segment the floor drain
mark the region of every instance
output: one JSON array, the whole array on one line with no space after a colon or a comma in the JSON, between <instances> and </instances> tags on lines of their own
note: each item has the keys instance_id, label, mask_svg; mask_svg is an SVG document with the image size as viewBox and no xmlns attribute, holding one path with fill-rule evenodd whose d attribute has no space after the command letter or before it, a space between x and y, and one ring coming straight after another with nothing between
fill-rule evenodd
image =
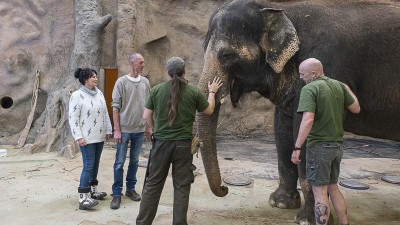
<instances>
[{"instance_id":1,"label":"floor drain","mask_svg":"<svg viewBox=\"0 0 400 225\"><path fill-rule=\"evenodd\" d=\"M224 178L223 181L228 184L230 185L239 186L246 186L250 184L251 184L251 180L247 178L239 177L227 177L229 178Z\"/></svg>"},{"instance_id":2,"label":"floor drain","mask_svg":"<svg viewBox=\"0 0 400 225\"><path fill-rule=\"evenodd\" d=\"M386 182L396 184L400 184L400 176L384 176L380 178L382 179L382 180Z\"/></svg>"},{"instance_id":3,"label":"floor drain","mask_svg":"<svg viewBox=\"0 0 400 225\"><path fill-rule=\"evenodd\" d=\"M369 189L369 186L363 183L353 180L343 180L339 182L340 185L347 188L359 190L364 190Z\"/></svg>"}]
</instances>

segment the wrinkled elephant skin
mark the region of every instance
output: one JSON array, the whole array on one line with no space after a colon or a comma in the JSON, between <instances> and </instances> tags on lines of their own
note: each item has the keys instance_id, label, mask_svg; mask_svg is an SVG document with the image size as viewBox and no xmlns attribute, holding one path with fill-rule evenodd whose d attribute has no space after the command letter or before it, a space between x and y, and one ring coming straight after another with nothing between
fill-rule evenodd
<instances>
[{"instance_id":1,"label":"wrinkled elephant skin","mask_svg":"<svg viewBox=\"0 0 400 225\"><path fill-rule=\"evenodd\" d=\"M380 3L365 1L326 1L322 3L310 2L283 1L279 4L266 1L243 1L237 0L224 5L211 16L207 36L204 44L205 50L205 63L198 87L207 94L207 82L216 76L222 77L225 85L217 92L217 102L229 93L233 106L237 106L238 102L243 94L255 91L272 102L275 106L274 128L278 155L279 187L270 197L270 204L280 208L298 208L301 204L300 195L296 188L299 179L306 203L296 216L296 221L302 224L314 224L313 206L314 202L312 192L305 180L305 154L301 155L302 163L298 167L291 163L291 155L302 116L296 113L299 93L304 83L299 79L298 68L299 63L308 58L313 57L319 59L323 64L327 76L347 83L358 97L362 109L359 115L346 114L345 129L356 134L400 141L400 68L400 44L400 6L398 2ZM201 150L204 164L210 187L216 196L225 196L229 190L221 184L221 177L218 163L215 139L219 105L211 117L200 113L197 117L198 131L203 143Z\"/></svg>"}]
</instances>

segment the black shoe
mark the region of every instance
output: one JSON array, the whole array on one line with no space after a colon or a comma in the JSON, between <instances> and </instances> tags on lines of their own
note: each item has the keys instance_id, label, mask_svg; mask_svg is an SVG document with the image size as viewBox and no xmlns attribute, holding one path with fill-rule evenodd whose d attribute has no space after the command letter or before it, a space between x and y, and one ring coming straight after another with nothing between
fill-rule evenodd
<instances>
[{"instance_id":1,"label":"black shoe","mask_svg":"<svg viewBox=\"0 0 400 225\"><path fill-rule=\"evenodd\" d=\"M95 193L91 193L91 195L92 199L101 200L103 200L107 195L107 193L103 192L97 192Z\"/></svg>"},{"instance_id":2,"label":"black shoe","mask_svg":"<svg viewBox=\"0 0 400 225\"><path fill-rule=\"evenodd\" d=\"M120 206L121 200L121 196L113 196L113 198L111 202L110 207L112 209L118 209Z\"/></svg>"},{"instance_id":3,"label":"black shoe","mask_svg":"<svg viewBox=\"0 0 400 225\"><path fill-rule=\"evenodd\" d=\"M91 195L91 198L94 199L99 200L103 200L107 195L107 193L98 191L97 186L95 185L93 186L91 186L91 192L90 190Z\"/></svg>"},{"instance_id":4,"label":"black shoe","mask_svg":"<svg viewBox=\"0 0 400 225\"><path fill-rule=\"evenodd\" d=\"M139 201L141 200L141 196L134 190L130 191L126 191L125 195L131 199L131 200L135 201Z\"/></svg>"}]
</instances>

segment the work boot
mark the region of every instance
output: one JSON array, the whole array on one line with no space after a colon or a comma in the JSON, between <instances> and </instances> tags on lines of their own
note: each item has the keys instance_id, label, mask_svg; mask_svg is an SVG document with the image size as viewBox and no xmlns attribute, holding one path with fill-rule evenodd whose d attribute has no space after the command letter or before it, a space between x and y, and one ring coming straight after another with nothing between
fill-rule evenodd
<instances>
[{"instance_id":1,"label":"work boot","mask_svg":"<svg viewBox=\"0 0 400 225\"><path fill-rule=\"evenodd\" d=\"M78 188L79 196L79 209L82 210L86 210L91 208L97 205L98 203L98 201L91 198L90 189L90 187L86 187L88 188Z\"/></svg>"},{"instance_id":2,"label":"work boot","mask_svg":"<svg viewBox=\"0 0 400 225\"><path fill-rule=\"evenodd\" d=\"M91 198L95 199L100 200L104 199L107 195L107 193L98 191L97 186L98 185L95 185L91 186L91 192L90 190L91 196Z\"/></svg>"},{"instance_id":3,"label":"work boot","mask_svg":"<svg viewBox=\"0 0 400 225\"><path fill-rule=\"evenodd\" d=\"M131 199L131 200L135 201L139 201L141 200L141 196L134 190L130 190L132 191L126 191L125 195Z\"/></svg>"},{"instance_id":4,"label":"work boot","mask_svg":"<svg viewBox=\"0 0 400 225\"><path fill-rule=\"evenodd\" d=\"M113 196L113 198L111 202L110 207L112 209L118 209L120 206L121 200L121 196Z\"/></svg>"}]
</instances>

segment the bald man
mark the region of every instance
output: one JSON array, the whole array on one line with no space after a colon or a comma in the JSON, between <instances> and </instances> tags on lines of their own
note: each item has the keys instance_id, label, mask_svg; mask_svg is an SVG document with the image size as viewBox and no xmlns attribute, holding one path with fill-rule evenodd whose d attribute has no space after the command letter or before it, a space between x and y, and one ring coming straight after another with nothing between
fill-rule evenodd
<instances>
[{"instance_id":1,"label":"bald man","mask_svg":"<svg viewBox=\"0 0 400 225\"><path fill-rule=\"evenodd\" d=\"M329 197L330 197L340 223L342 225L348 224L347 209L345 200L337 185L340 169L340 164L343 153L343 136L344 132L343 127L344 116L346 108L353 113L360 113L360 107L357 98L347 85L333 79L324 76L323 67L322 63L313 57L302 62L299 67L300 78L307 84L301 89L299 104L297 112L303 114L299 131L292 155L292 162L296 164L300 164L301 149L307 138L306 150L307 180L312 187L315 200L315 217L317 225L326 225L330 216Z\"/></svg>"}]
</instances>

